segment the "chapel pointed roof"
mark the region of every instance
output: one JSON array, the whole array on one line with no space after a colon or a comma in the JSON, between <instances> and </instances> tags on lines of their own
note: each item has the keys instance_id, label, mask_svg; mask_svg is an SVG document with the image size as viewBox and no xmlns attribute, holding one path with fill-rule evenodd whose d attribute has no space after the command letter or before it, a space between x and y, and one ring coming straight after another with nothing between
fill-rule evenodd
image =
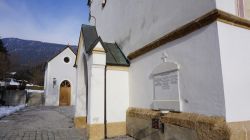
<instances>
[{"instance_id":1,"label":"chapel pointed roof","mask_svg":"<svg viewBox=\"0 0 250 140\"><path fill-rule=\"evenodd\" d=\"M126 57L123 53L122 51L116 43L113 43L103 42L100 36L98 36L95 26L87 25L83 24L81 30L83 35L86 53L91 54L93 49L99 41L101 43L106 53L106 61L107 65L125 66L129 66L130 64L129 60Z\"/></svg>"},{"instance_id":2,"label":"chapel pointed roof","mask_svg":"<svg viewBox=\"0 0 250 140\"><path fill-rule=\"evenodd\" d=\"M91 49L91 45L98 39L98 35L96 29L96 27L94 26L83 24L81 28L82 33L83 35L85 47L86 52L87 52Z\"/></svg>"},{"instance_id":3,"label":"chapel pointed roof","mask_svg":"<svg viewBox=\"0 0 250 140\"><path fill-rule=\"evenodd\" d=\"M46 62L48 63L55 58L60 54L66 50L68 47L69 49L69 50L73 52L74 55L76 55L74 51L69 44L67 46L62 49L62 50L57 53Z\"/></svg>"}]
</instances>

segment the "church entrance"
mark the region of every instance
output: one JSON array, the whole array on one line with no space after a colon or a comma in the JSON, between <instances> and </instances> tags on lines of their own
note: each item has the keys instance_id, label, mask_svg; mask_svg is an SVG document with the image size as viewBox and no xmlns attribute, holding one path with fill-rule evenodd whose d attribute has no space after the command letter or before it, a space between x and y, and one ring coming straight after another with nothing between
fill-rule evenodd
<instances>
[{"instance_id":1,"label":"church entrance","mask_svg":"<svg viewBox=\"0 0 250 140\"><path fill-rule=\"evenodd\" d=\"M66 80L62 82L60 86L60 93L59 102L59 106L68 106L70 105L71 95L71 86L69 81Z\"/></svg>"}]
</instances>

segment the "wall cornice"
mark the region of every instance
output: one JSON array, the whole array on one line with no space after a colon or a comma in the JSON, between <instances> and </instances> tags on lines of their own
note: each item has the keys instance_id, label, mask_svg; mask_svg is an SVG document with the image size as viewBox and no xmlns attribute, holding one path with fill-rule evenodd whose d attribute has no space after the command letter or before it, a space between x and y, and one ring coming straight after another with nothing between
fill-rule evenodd
<instances>
[{"instance_id":1,"label":"wall cornice","mask_svg":"<svg viewBox=\"0 0 250 140\"><path fill-rule=\"evenodd\" d=\"M187 35L195 31L216 21L219 21L230 25L235 26L242 28L244 28L250 30L250 21L239 17L217 9L214 9L206 14L186 24L159 38L137 50L136 50L128 55L128 59L131 60L132 60L153 50L167 43L171 42Z\"/></svg>"}]
</instances>

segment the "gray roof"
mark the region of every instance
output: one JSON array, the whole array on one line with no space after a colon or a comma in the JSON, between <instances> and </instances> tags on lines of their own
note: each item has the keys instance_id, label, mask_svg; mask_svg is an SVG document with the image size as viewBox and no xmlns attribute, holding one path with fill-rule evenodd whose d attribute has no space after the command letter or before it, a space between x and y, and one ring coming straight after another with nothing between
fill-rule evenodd
<instances>
[{"instance_id":1,"label":"gray roof","mask_svg":"<svg viewBox=\"0 0 250 140\"><path fill-rule=\"evenodd\" d=\"M109 43L103 42L105 50L107 51L106 54L107 54L106 57L106 63L109 65L120 65L129 66L130 64L128 60L123 53L119 47L116 43Z\"/></svg>"},{"instance_id":2,"label":"gray roof","mask_svg":"<svg viewBox=\"0 0 250 140\"><path fill-rule=\"evenodd\" d=\"M93 48L95 47L98 42L102 42L101 43L104 48L106 52L106 61L107 65L127 66L131 65L130 64L128 60L119 47L116 43L111 43L103 42L101 38L102 37L98 37L95 26L86 25L82 25L82 32L84 39L84 41L86 52L90 54L91 53Z\"/></svg>"},{"instance_id":3,"label":"gray roof","mask_svg":"<svg viewBox=\"0 0 250 140\"><path fill-rule=\"evenodd\" d=\"M97 41L98 37L97 32L95 26L87 25L83 24L81 29L82 31L82 33L84 38L84 42L86 49L87 53L91 48L91 46L95 41L96 39Z\"/></svg>"}]
</instances>

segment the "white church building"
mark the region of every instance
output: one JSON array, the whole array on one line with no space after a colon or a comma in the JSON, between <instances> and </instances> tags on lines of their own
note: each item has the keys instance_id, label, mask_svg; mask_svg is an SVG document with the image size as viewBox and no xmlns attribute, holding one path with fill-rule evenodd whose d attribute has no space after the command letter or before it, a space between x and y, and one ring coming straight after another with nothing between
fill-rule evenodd
<instances>
[{"instance_id":1,"label":"white church building","mask_svg":"<svg viewBox=\"0 0 250 140\"><path fill-rule=\"evenodd\" d=\"M75 70L74 64L76 56L73 51L69 46L66 46L62 51L57 54L47 62L47 63L45 71L44 83L45 95L45 105L50 106L68 106L75 105L75 100L76 90L75 92L76 84L76 68Z\"/></svg>"},{"instance_id":2,"label":"white church building","mask_svg":"<svg viewBox=\"0 0 250 140\"><path fill-rule=\"evenodd\" d=\"M75 101L75 114L74 123L77 128L87 128L89 139L100 139L126 134L137 139L152 140L245 140L249 139L250 129L250 100L250 20L250 0L143 0L88 0L90 25L82 25L76 58L73 64L75 68L75 85ZM58 105L58 95L57 98L49 101ZM65 56L60 54L57 61L61 61ZM50 80L53 84L53 77L45 80ZM59 86L63 80L57 80Z\"/></svg>"}]
</instances>

